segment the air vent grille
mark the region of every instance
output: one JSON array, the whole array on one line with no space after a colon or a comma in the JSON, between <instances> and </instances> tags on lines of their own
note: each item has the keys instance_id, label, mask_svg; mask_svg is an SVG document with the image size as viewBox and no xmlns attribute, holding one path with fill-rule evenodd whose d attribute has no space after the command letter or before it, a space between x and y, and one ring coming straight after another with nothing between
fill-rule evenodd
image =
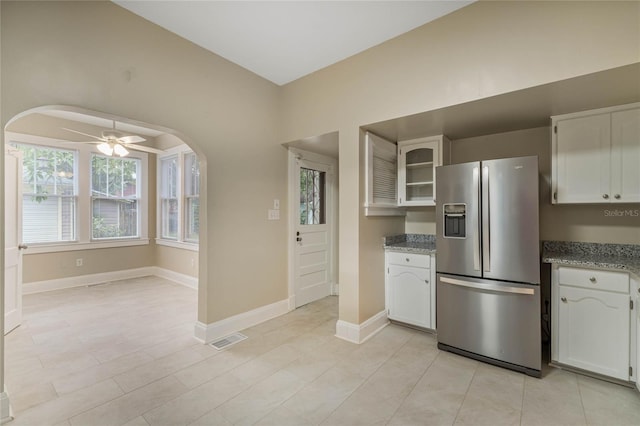
<instances>
[{"instance_id":1,"label":"air vent grille","mask_svg":"<svg viewBox=\"0 0 640 426\"><path fill-rule=\"evenodd\" d=\"M235 333L225 337L211 343L209 344L218 350L221 350L233 345L243 340L247 339L247 336L240 333Z\"/></svg>"}]
</instances>

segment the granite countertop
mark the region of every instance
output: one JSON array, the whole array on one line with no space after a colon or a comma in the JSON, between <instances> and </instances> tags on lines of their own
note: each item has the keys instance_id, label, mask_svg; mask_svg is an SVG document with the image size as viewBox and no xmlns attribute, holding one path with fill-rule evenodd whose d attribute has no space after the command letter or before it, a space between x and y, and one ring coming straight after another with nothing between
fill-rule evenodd
<instances>
[{"instance_id":1,"label":"granite countertop","mask_svg":"<svg viewBox=\"0 0 640 426\"><path fill-rule=\"evenodd\" d=\"M419 234L404 234L393 236L383 238L383 246L386 252L387 251L421 254L426 254L428 255L436 253L435 244L435 235Z\"/></svg>"},{"instance_id":2,"label":"granite countertop","mask_svg":"<svg viewBox=\"0 0 640 426\"><path fill-rule=\"evenodd\" d=\"M586 243L551 241L543 241L542 262L547 263L561 264L565 265L584 267L595 267L599 268L621 270L631 272L640 278L640 245Z\"/></svg>"}]
</instances>

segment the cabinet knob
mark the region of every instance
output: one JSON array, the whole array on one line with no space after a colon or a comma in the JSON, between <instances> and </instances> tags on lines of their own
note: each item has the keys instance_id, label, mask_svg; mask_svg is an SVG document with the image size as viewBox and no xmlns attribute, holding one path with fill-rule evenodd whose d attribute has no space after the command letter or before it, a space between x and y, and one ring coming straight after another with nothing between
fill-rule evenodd
<instances>
[{"instance_id":1,"label":"cabinet knob","mask_svg":"<svg viewBox=\"0 0 640 426\"><path fill-rule=\"evenodd\" d=\"M593 276L589 278L590 282L594 283L598 280L595 279L597 278Z\"/></svg>"},{"instance_id":2,"label":"cabinet knob","mask_svg":"<svg viewBox=\"0 0 640 426\"><path fill-rule=\"evenodd\" d=\"M424 280L426 284L429 284L429 280Z\"/></svg>"},{"instance_id":3,"label":"cabinet knob","mask_svg":"<svg viewBox=\"0 0 640 426\"><path fill-rule=\"evenodd\" d=\"M405 259L407 263L408 262L411 260L408 258Z\"/></svg>"},{"instance_id":4,"label":"cabinet knob","mask_svg":"<svg viewBox=\"0 0 640 426\"><path fill-rule=\"evenodd\" d=\"M604 194L601 196L605 199L608 199L609 197L609 195L608 194Z\"/></svg>"},{"instance_id":5,"label":"cabinet knob","mask_svg":"<svg viewBox=\"0 0 640 426\"><path fill-rule=\"evenodd\" d=\"M561 300L562 302L567 303L567 298L566 297L562 297Z\"/></svg>"},{"instance_id":6,"label":"cabinet knob","mask_svg":"<svg viewBox=\"0 0 640 426\"><path fill-rule=\"evenodd\" d=\"M616 199L620 199L621 198L620 194L615 194L614 197Z\"/></svg>"}]
</instances>

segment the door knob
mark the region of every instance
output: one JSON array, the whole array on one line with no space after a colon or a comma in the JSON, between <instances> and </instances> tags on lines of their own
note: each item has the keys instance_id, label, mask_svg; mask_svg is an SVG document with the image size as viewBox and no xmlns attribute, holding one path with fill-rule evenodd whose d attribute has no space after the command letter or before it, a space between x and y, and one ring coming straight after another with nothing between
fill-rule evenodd
<instances>
[{"instance_id":1,"label":"door knob","mask_svg":"<svg viewBox=\"0 0 640 426\"><path fill-rule=\"evenodd\" d=\"M567 303L567 298L566 297L562 297L561 300L562 302Z\"/></svg>"},{"instance_id":2,"label":"door knob","mask_svg":"<svg viewBox=\"0 0 640 426\"><path fill-rule=\"evenodd\" d=\"M301 237L297 237L296 240L297 242L301 242L302 240L302 238Z\"/></svg>"},{"instance_id":3,"label":"door knob","mask_svg":"<svg viewBox=\"0 0 640 426\"><path fill-rule=\"evenodd\" d=\"M27 248L29 247L25 244L20 244L19 246L18 244L18 249L21 250L29 249Z\"/></svg>"}]
</instances>

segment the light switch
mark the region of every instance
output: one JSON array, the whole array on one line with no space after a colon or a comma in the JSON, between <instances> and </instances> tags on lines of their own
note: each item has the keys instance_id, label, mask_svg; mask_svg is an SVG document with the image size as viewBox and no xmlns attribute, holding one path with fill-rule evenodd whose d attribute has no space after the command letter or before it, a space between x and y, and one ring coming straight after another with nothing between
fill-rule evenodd
<instances>
[{"instance_id":1,"label":"light switch","mask_svg":"<svg viewBox=\"0 0 640 426\"><path fill-rule=\"evenodd\" d=\"M278 210L280 209L280 203L279 199L274 199L273 202L273 209Z\"/></svg>"}]
</instances>

